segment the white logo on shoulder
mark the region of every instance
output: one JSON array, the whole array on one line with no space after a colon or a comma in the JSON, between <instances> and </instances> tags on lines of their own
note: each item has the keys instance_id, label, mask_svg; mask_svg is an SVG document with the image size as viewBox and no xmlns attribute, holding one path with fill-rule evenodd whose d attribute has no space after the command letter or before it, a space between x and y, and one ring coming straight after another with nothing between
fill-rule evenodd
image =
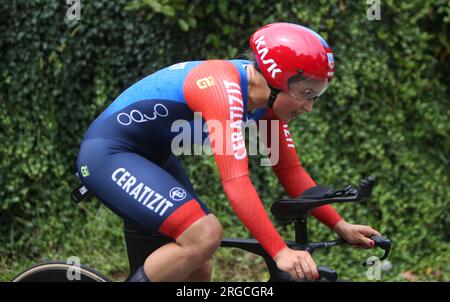
<instances>
[{"instance_id":1,"label":"white logo on shoulder","mask_svg":"<svg viewBox=\"0 0 450 302\"><path fill-rule=\"evenodd\" d=\"M170 190L169 194L170 198L174 200L175 201L180 201L186 198L186 194L185 190L179 187L174 187Z\"/></svg>"}]
</instances>

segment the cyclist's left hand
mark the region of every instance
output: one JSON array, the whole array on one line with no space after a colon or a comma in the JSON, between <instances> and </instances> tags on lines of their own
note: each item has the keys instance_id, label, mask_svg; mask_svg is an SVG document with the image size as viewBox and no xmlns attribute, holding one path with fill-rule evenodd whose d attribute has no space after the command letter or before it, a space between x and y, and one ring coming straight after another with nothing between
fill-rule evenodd
<instances>
[{"instance_id":1,"label":"cyclist's left hand","mask_svg":"<svg viewBox=\"0 0 450 302\"><path fill-rule=\"evenodd\" d=\"M374 241L369 238L374 235L382 235L377 231L369 226L351 224L341 219L336 225L334 229L340 236L353 246L359 248L368 249L374 247Z\"/></svg>"}]
</instances>

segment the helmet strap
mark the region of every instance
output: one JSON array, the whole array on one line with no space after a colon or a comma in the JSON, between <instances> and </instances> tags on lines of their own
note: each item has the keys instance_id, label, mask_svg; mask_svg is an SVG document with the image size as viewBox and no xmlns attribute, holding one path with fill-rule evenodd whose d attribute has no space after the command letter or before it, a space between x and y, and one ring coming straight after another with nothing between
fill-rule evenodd
<instances>
[{"instance_id":1,"label":"helmet strap","mask_svg":"<svg viewBox=\"0 0 450 302\"><path fill-rule=\"evenodd\" d=\"M268 108L272 108L275 101L280 90L274 88L269 85L271 91L269 97L267 101L267 106Z\"/></svg>"}]
</instances>

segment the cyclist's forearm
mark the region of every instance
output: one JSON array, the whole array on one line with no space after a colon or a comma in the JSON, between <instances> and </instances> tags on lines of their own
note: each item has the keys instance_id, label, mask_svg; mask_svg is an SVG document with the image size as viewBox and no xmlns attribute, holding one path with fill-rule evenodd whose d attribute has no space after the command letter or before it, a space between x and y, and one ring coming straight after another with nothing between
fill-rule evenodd
<instances>
[{"instance_id":1,"label":"cyclist's forearm","mask_svg":"<svg viewBox=\"0 0 450 302\"><path fill-rule=\"evenodd\" d=\"M325 205L320 207L319 207L311 211L311 215L330 228L333 229L339 221L343 220L342 218L337 212L331 205Z\"/></svg>"},{"instance_id":2,"label":"cyclist's forearm","mask_svg":"<svg viewBox=\"0 0 450 302\"><path fill-rule=\"evenodd\" d=\"M286 247L286 244L270 220L268 215L248 175L247 175L229 180L223 183L224 189L232 207L240 219L250 232L258 241L267 252L273 257Z\"/></svg>"}]
</instances>

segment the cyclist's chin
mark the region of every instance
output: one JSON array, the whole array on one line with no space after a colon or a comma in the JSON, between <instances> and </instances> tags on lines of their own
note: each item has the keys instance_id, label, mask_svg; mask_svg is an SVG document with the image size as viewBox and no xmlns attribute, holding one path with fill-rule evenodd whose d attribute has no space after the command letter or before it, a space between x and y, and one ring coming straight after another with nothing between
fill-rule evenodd
<instances>
[{"instance_id":1,"label":"cyclist's chin","mask_svg":"<svg viewBox=\"0 0 450 302\"><path fill-rule=\"evenodd\" d=\"M300 112L299 111L295 112L290 112L286 117L284 120L287 122L289 122L293 120L303 113L304 112Z\"/></svg>"},{"instance_id":2,"label":"cyclist's chin","mask_svg":"<svg viewBox=\"0 0 450 302\"><path fill-rule=\"evenodd\" d=\"M279 108L274 108L274 112L280 120L284 121L285 122L289 122L296 118L296 117L305 112L300 108L292 108L289 110L283 109L285 110L275 110Z\"/></svg>"},{"instance_id":3,"label":"cyclist's chin","mask_svg":"<svg viewBox=\"0 0 450 302\"><path fill-rule=\"evenodd\" d=\"M292 119L293 118L289 115L285 115L287 116L278 116L279 120L280 120L287 123L291 121Z\"/></svg>"},{"instance_id":4,"label":"cyclist's chin","mask_svg":"<svg viewBox=\"0 0 450 302\"><path fill-rule=\"evenodd\" d=\"M295 117L296 116L289 114L287 114L283 116L279 116L279 119L284 122L288 123L294 119Z\"/></svg>"}]
</instances>

